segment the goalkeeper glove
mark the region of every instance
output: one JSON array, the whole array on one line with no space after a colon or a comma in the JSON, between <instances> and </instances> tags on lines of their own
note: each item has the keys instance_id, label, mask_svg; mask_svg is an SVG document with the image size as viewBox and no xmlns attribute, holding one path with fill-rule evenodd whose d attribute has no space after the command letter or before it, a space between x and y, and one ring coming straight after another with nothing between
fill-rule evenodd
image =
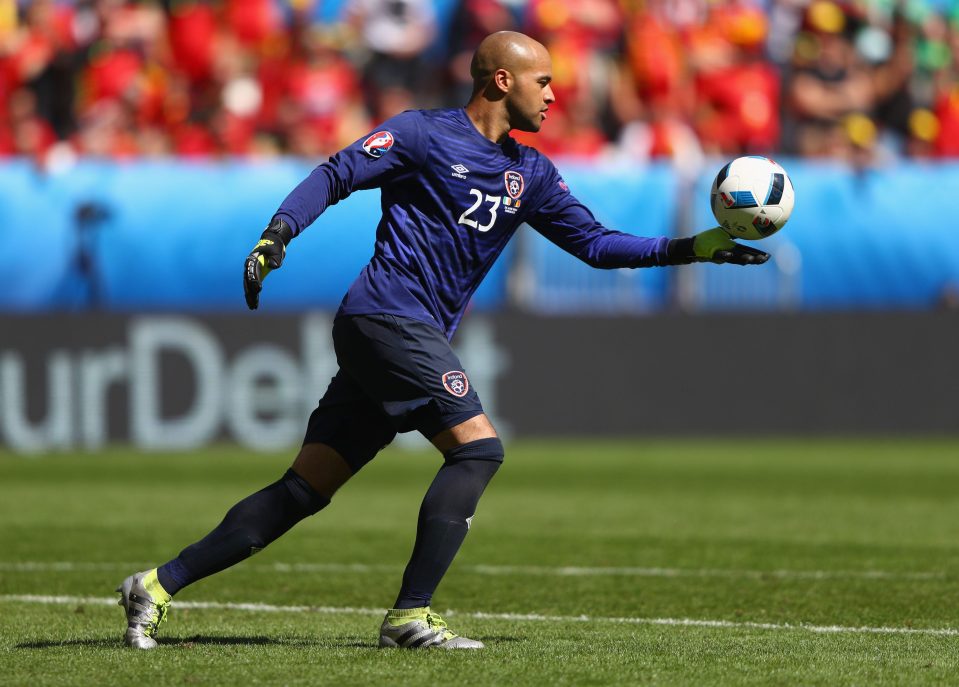
<instances>
[{"instance_id":1,"label":"goalkeeper glove","mask_svg":"<svg viewBox=\"0 0 959 687\"><path fill-rule=\"evenodd\" d=\"M293 231L285 221L275 217L263 232L258 242L245 261L243 286L246 300L249 309L253 310L257 309L263 281L269 272L280 267L285 256L286 247L293 238Z\"/></svg>"},{"instance_id":2,"label":"goalkeeper glove","mask_svg":"<svg viewBox=\"0 0 959 687\"><path fill-rule=\"evenodd\" d=\"M742 265L763 264L770 258L769 253L735 242L720 226L687 238L671 239L668 246L667 251L671 264L678 265L696 262L728 263Z\"/></svg>"}]
</instances>

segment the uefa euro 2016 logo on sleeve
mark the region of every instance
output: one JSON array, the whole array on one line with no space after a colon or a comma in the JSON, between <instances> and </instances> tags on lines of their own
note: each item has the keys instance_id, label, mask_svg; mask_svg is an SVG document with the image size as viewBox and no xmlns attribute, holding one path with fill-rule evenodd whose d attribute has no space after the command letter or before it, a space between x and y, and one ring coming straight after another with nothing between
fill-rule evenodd
<instances>
[{"instance_id":1,"label":"uefa euro 2016 logo on sleeve","mask_svg":"<svg viewBox=\"0 0 959 687\"><path fill-rule=\"evenodd\" d=\"M365 152L371 157L376 158L380 158L391 149L394 143L394 137L390 132L384 130L372 134L363 142L362 147Z\"/></svg>"},{"instance_id":2,"label":"uefa euro 2016 logo on sleeve","mask_svg":"<svg viewBox=\"0 0 959 687\"><path fill-rule=\"evenodd\" d=\"M442 382L446 390L453 395L457 397L462 397L466 395L469 389L469 384L468 379L465 373L461 371L450 371L442 374Z\"/></svg>"}]
</instances>

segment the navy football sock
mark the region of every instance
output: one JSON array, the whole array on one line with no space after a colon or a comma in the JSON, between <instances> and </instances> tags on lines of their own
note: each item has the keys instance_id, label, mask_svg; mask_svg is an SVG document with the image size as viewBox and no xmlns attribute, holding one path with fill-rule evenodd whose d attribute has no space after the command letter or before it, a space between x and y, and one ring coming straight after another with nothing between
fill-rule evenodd
<instances>
[{"instance_id":1,"label":"navy football sock","mask_svg":"<svg viewBox=\"0 0 959 687\"><path fill-rule=\"evenodd\" d=\"M428 490L420 509L415 543L411 558L405 570L401 590L393 608L404 609L428 606L435 590L457 553L468 531L470 520L474 514L479 498L502 462L504 453L500 439L490 438L464 444L445 453L446 460Z\"/></svg>"},{"instance_id":2,"label":"navy football sock","mask_svg":"<svg viewBox=\"0 0 959 687\"><path fill-rule=\"evenodd\" d=\"M171 595L190 584L242 561L263 548L283 534L298 522L324 508L330 501L312 488L307 481L289 469L280 480L249 496L232 507L218 526L204 538L181 551L178 557L158 568L157 575L162 587Z\"/></svg>"}]
</instances>

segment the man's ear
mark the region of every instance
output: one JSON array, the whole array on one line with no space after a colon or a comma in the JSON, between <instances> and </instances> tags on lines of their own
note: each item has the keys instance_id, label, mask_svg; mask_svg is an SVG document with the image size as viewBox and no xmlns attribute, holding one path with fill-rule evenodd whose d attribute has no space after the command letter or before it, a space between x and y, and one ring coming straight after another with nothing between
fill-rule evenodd
<instances>
[{"instance_id":1,"label":"man's ear","mask_svg":"<svg viewBox=\"0 0 959 687\"><path fill-rule=\"evenodd\" d=\"M492 80L492 85L503 94L509 91L513 84L513 76L508 70L500 68L495 71Z\"/></svg>"}]
</instances>

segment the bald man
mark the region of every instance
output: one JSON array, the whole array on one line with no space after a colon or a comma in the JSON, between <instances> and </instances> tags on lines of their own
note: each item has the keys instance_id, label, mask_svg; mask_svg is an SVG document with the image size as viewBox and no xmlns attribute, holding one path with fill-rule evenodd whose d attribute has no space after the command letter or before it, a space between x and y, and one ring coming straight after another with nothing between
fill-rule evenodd
<instances>
[{"instance_id":1,"label":"bald man","mask_svg":"<svg viewBox=\"0 0 959 687\"><path fill-rule=\"evenodd\" d=\"M332 335L339 368L308 422L303 444L290 469L279 480L236 504L213 531L162 566L129 576L118 588L127 617L126 645L151 649L173 595L188 585L243 560L268 545L302 519L326 507L337 490L401 432L420 431L445 458L421 505L412 553L397 598L380 626L380 647L482 649L483 643L456 635L430 607L432 596L465 538L481 494L503 461L504 449L465 370L449 344L473 292L523 222L591 266L602 268L665 266L701 261L761 264L769 255L735 243L719 228L685 239L645 238L604 228L573 195L549 159L508 137L511 130L539 131L554 100L550 57L543 45L520 33L500 32L484 38L472 59L473 94L464 109L402 112L316 168L283 202L244 264L244 289L248 308L256 310L264 277L281 266L287 246L328 207L358 190L380 187L383 215L377 229L374 255L346 294L335 318Z\"/></svg>"}]
</instances>

